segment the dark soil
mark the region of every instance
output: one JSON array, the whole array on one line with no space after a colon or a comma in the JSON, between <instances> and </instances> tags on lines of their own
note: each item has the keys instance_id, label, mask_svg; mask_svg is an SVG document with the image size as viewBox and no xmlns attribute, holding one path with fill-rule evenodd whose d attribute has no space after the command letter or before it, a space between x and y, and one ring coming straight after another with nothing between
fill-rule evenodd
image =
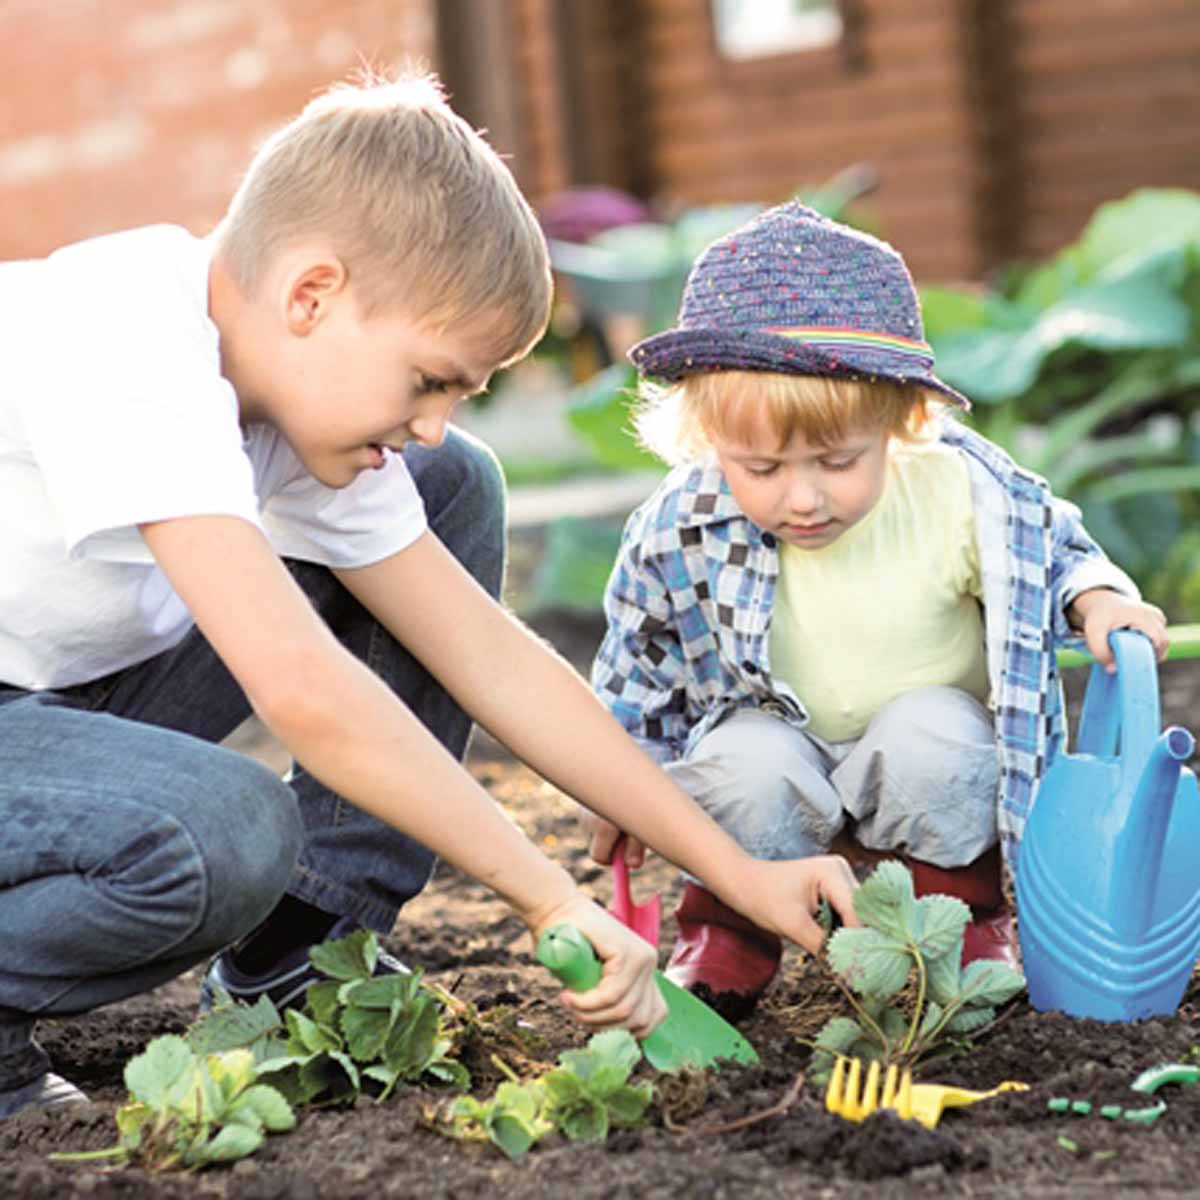
<instances>
[{"instance_id":1,"label":"dark soil","mask_svg":"<svg viewBox=\"0 0 1200 1200\"><path fill-rule=\"evenodd\" d=\"M25 1114L0 1126L0 1197L228 1197L232 1200L351 1200L381 1197L570 1196L573 1200L668 1197L935 1197L1068 1197L1200 1195L1200 1087L1170 1087L1167 1113L1151 1128L1100 1118L1100 1104L1138 1105L1128 1086L1144 1067L1190 1058L1200 1039L1200 987L1195 978L1176 1017L1131 1024L1107 1024L1033 1011L1019 1000L976 1050L927 1072L928 1080L986 1089L1006 1079L1028 1082L1030 1090L947 1112L934 1132L882 1112L859 1126L827 1114L816 1091L806 1087L783 1115L728 1128L779 1103L805 1068L810 1054L804 1043L834 1010L836 997L809 959L791 949L775 986L742 1029L760 1053L763 1065L677 1079L658 1076L659 1102L646 1129L615 1134L602 1146L545 1141L514 1164L489 1145L454 1142L428 1128L438 1095L413 1089L380 1106L364 1100L351 1110L307 1110L294 1134L272 1138L258 1154L234 1166L188 1176L47 1162L52 1150L98 1148L115 1142L114 1110L123 1096L123 1063L158 1034L183 1031L195 1015L198 969L155 992L73 1021L47 1021L39 1031L59 1070L89 1092L93 1103ZM551 977L533 962L520 922L476 883L443 868L428 891L407 909L386 947L481 1009L514 1008L527 1029L544 1040L543 1059L586 1038L557 1005ZM608 874L589 862L570 802L513 761L489 739L477 738L470 767L524 830L606 902ZM1164 720L1192 726L1200 709L1200 664L1179 663L1162 669ZM539 626L577 664L586 664L596 640L595 624L560 617ZM639 893L662 890L670 903L677 886L673 870L657 860L634 881ZM1092 1115L1051 1115L1046 1101L1062 1096L1094 1103ZM484 1053L476 1065L476 1090L490 1095L499 1076ZM671 945L672 922L665 922L663 947ZM1084 676L1073 671L1075 700Z\"/></svg>"}]
</instances>

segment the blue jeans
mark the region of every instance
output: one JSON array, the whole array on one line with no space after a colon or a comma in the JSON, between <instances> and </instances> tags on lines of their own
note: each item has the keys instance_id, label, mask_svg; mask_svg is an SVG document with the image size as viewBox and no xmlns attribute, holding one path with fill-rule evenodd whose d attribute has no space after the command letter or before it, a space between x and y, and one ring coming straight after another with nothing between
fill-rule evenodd
<instances>
[{"instance_id":1,"label":"blue jeans","mask_svg":"<svg viewBox=\"0 0 1200 1200\"><path fill-rule=\"evenodd\" d=\"M46 1069L45 1058L31 1038L34 1017L80 1013L155 987L238 939L266 917L285 890L330 913L352 917L381 932L390 932L401 906L425 887L436 860L427 848L357 809L297 767L290 786L255 760L217 745L251 713L245 695L203 637L196 630L168 652L103 679L61 691L31 693L0 684L0 1089L19 1085ZM492 595L499 596L504 568L505 509L503 476L489 450L453 429L437 451L411 446L404 454L426 507L430 528ZM456 757L464 755L471 720L412 656L320 565L290 560L288 567L342 644L379 675Z\"/></svg>"}]
</instances>

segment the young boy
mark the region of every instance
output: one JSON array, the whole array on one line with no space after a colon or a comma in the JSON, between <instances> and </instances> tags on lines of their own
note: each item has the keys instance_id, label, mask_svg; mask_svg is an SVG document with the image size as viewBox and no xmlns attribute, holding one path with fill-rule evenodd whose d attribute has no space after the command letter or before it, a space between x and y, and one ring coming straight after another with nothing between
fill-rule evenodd
<instances>
[{"instance_id":1,"label":"young boy","mask_svg":"<svg viewBox=\"0 0 1200 1200\"><path fill-rule=\"evenodd\" d=\"M1012 921L1001 886L1000 838L1014 852L1039 778L1065 736L1053 643L1082 633L1099 662L1113 663L1106 636L1115 628L1139 628L1165 653L1165 621L1084 532L1076 512L993 445L935 410L967 401L933 374L915 291L900 255L878 241L792 203L772 210L707 248L690 274L677 327L635 345L630 356L646 379L640 431L676 468L629 522L607 595L608 632L594 665L593 684L619 721L751 853L763 859L822 854L849 832L870 852L901 855L912 869L917 893L947 892L972 906L963 957L1015 960ZM696 882L687 882L677 915L680 932L667 972L679 983L730 995L729 1006L753 1004L779 968L781 943ZM608 862L618 830L594 817L593 856Z\"/></svg>"},{"instance_id":2,"label":"young boy","mask_svg":"<svg viewBox=\"0 0 1200 1200\"><path fill-rule=\"evenodd\" d=\"M604 960L604 979L593 991L563 998L583 1023L647 1033L664 1016L651 950L580 893L569 876L527 842L458 764L474 717L549 779L694 873L758 924L815 948L821 935L810 915L824 896L849 920L853 880L843 859L757 865L641 753L569 668L498 605L503 553L503 484L493 458L447 424L453 408L536 342L546 323L551 289L544 238L505 166L424 78L331 91L265 144L211 239L163 226L118 233L0 269L6 384L0 395L0 480L9 516L0 526L0 1119L30 1106L81 1098L50 1066L31 1035L37 1016L76 1014L153 987L225 947L207 978L245 999L301 1001L310 944L361 925L388 933L402 904L423 887L438 853L506 898L535 934L563 920L577 924ZM290 786L253 760L214 745L254 710L290 750L297 764Z\"/></svg>"}]
</instances>

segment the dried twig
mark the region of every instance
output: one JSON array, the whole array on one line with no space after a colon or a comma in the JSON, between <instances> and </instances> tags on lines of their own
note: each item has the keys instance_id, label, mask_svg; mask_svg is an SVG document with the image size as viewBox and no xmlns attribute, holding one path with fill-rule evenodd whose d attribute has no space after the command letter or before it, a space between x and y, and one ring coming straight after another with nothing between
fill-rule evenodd
<instances>
[{"instance_id":1,"label":"dried twig","mask_svg":"<svg viewBox=\"0 0 1200 1200\"><path fill-rule=\"evenodd\" d=\"M724 1124L703 1126L696 1128L675 1123L668 1112L664 1111L664 1124L668 1130L674 1133L689 1133L702 1136L718 1135L736 1131L785 1114L798 1099L805 1081L805 1072L801 1071L778 1103L771 1108L747 1115Z\"/></svg>"}]
</instances>

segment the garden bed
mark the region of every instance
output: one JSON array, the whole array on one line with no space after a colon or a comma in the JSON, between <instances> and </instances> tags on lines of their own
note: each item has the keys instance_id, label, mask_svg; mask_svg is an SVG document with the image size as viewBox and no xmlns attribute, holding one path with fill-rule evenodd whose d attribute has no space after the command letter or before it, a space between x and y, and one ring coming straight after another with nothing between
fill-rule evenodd
<instances>
[{"instance_id":1,"label":"garden bed","mask_svg":"<svg viewBox=\"0 0 1200 1200\"><path fill-rule=\"evenodd\" d=\"M838 1003L826 980L799 951L790 950L777 983L743 1030L762 1055L762 1067L735 1067L680 1083L656 1076L661 1098L646 1129L615 1133L601 1146L546 1140L515 1164L490 1145L452 1141L428 1128L437 1093L409 1089L382 1106L363 1100L353 1109L305 1110L296 1133L271 1138L260 1152L233 1167L185 1176L47 1162L53 1150L98 1148L115 1142L114 1111L123 1095L123 1064L157 1034L183 1031L194 1017L199 969L151 993L77 1020L45 1022L40 1033L59 1070L88 1091L93 1103L25 1114L0 1126L1 1193L21 1197L228 1197L232 1200L306 1200L310 1198L561 1196L596 1198L821 1196L835 1198L935 1196L1040 1197L1195 1194L1200 1173L1200 1087L1169 1087L1166 1113L1150 1128L1099 1117L1102 1104L1138 1104L1128 1086L1142 1069L1163 1061L1189 1059L1200 1038L1200 990L1194 981L1176 1018L1113 1026L1034 1012L1020 1000L974 1052L945 1063L930 1079L985 1089L1005 1079L1026 1081L1031 1089L947 1114L932 1133L883 1113L857 1126L825 1113L819 1095L807 1088L784 1115L727 1131L720 1128L779 1103L810 1058L805 1045ZM553 981L531 958L523 926L481 887L444 867L385 942L388 949L482 1010L508 1006L543 1043L545 1060L586 1038L556 1004ZM608 898L608 874L589 863L571 805L482 736L472 749L471 768L530 837L562 861L603 901ZM1163 668L1164 720L1190 726L1200 723L1200 663L1178 663ZM588 621L543 622L542 630L579 664L586 663L597 631ZM634 880L638 891L676 891L674 870L657 861ZM1056 1095L1094 1103L1091 1115L1050 1115L1045 1104ZM501 1076L484 1054L475 1067L477 1091L490 1093ZM667 920L662 945L669 946L674 926Z\"/></svg>"}]
</instances>

